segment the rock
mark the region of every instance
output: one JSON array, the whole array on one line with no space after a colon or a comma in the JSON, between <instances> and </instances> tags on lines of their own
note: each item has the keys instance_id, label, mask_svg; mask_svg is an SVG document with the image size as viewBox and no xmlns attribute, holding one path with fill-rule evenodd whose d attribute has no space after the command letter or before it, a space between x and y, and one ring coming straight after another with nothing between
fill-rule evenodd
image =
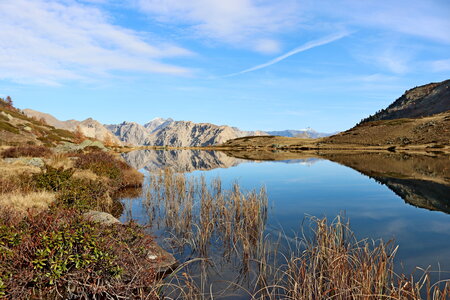
<instances>
[{"instance_id":1,"label":"rock","mask_svg":"<svg viewBox=\"0 0 450 300\"><path fill-rule=\"evenodd\" d=\"M148 250L147 257L151 263L151 267L157 272L159 276L164 276L174 270L178 264L178 263L174 256L166 251L162 248L153 240L148 246ZM88 221L99 223L105 225L109 225L122 224L119 220L110 214L109 213L91 210L83 214L83 218Z\"/></svg>"},{"instance_id":2,"label":"rock","mask_svg":"<svg viewBox=\"0 0 450 300\"><path fill-rule=\"evenodd\" d=\"M30 132L32 131L32 128L28 126L26 126L22 129L25 131Z\"/></svg>"},{"instance_id":3,"label":"rock","mask_svg":"<svg viewBox=\"0 0 450 300\"><path fill-rule=\"evenodd\" d=\"M14 118L9 114L5 112L1 111L3 112L0 112L0 114L4 116L10 121Z\"/></svg>"},{"instance_id":4,"label":"rock","mask_svg":"<svg viewBox=\"0 0 450 300\"><path fill-rule=\"evenodd\" d=\"M122 224L119 220L110 214L105 212L91 210L83 214L83 218L89 221L102 224L105 225Z\"/></svg>"},{"instance_id":5,"label":"rock","mask_svg":"<svg viewBox=\"0 0 450 300\"><path fill-rule=\"evenodd\" d=\"M81 144L77 145L82 149L85 149L87 147L95 147L99 148L104 151L106 151L107 150L105 146L101 142L97 141L85 140Z\"/></svg>"},{"instance_id":6,"label":"rock","mask_svg":"<svg viewBox=\"0 0 450 300\"><path fill-rule=\"evenodd\" d=\"M163 276L164 275L169 273L173 271L177 267L178 263L174 256L170 253L169 253L159 246L156 242L152 242L148 247L148 251L147 258L152 262L152 266L156 272Z\"/></svg>"},{"instance_id":7,"label":"rock","mask_svg":"<svg viewBox=\"0 0 450 300\"><path fill-rule=\"evenodd\" d=\"M107 151L107 148L101 142L97 141L85 140L80 144L76 144L68 142L66 142L56 147L55 150L57 152L74 152L76 151L83 150L87 147L97 147L103 151Z\"/></svg>"},{"instance_id":8,"label":"rock","mask_svg":"<svg viewBox=\"0 0 450 300\"><path fill-rule=\"evenodd\" d=\"M4 162L12 164L14 163L18 163L31 166L40 167L38 168L44 167L45 164L43 159L41 158L34 158L20 157L18 158L6 158L5 157Z\"/></svg>"}]
</instances>

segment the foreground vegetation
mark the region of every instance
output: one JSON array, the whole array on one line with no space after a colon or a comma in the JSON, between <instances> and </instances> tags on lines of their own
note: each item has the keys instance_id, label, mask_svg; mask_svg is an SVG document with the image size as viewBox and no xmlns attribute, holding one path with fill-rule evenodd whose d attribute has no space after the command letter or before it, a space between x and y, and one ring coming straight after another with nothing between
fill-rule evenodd
<instances>
[{"instance_id":1,"label":"foreground vegetation","mask_svg":"<svg viewBox=\"0 0 450 300\"><path fill-rule=\"evenodd\" d=\"M143 176L124 162L111 154L95 149L70 153L56 153L50 148L39 146L18 146L5 149L1 154L2 158L18 160L0 163L0 186L0 298L16 299L39 298L53 299L78 298L91 299L97 297L106 299L119 297L132 298L145 294L147 299L153 295L149 287L155 280L156 274L152 267L153 262L148 259L147 246L154 240L141 228L132 224L124 226L120 224L104 225L90 221L82 215L89 210L105 211L120 215L122 211L121 203L113 200L116 193L127 187L142 186ZM40 168L29 163L43 163Z\"/></svg>"}]
</instances>

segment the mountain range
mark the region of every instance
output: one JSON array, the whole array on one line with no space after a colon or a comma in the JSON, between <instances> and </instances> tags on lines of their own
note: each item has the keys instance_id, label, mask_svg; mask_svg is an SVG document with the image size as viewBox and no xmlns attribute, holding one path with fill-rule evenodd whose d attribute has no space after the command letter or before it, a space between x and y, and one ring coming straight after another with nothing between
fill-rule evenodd
<instances>
[{"instance_id":1,"label":"mountain range","mask_svg":"<svg viewBox=\"0 0 450 300\"><path fill-rule=\"evenodd\" d=\"M156 118L143 125L135 122L130 122L126 121L119 124L103 124L90 118L83 121L70 120L66 121L62 121L49 114L29 109L24 109L22 113L39 120L43 120L48 124L57 128L73 131L79 130L87 137L98 139L103 141L107 139L112 142L119 145L148 146L196 147L221 144L229 140L241 137L250 136L267 136L274 135L291 137L314 138L332 135L317 132L310 128L302 130L267 131L243 131L235 127L224 125L218 125L207 123L196 123L189 121L176 121L170 118Z\"/></svg>"}]
</instances>

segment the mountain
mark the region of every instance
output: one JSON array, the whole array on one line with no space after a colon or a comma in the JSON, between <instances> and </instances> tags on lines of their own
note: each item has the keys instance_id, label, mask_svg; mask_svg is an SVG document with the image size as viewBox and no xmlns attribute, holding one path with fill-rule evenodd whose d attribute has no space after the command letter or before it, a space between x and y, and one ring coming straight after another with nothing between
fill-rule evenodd
<instances>
[{"instance_id":1,"label":"mountain","mask_svg":"<svg viewBox=\"0 0 450 300\"><path fill-rule=\"evenodd\" d=\"M143 125L145 128L149 130L150 133L162 129L171 123L175 121L174 120L170 118L166 119L162 118L156 118Z\"/></svg>"},{"instance_id":2,"label":"mountain","mask_svg":"<svg viewBox=\"0 0 450 300\"><path fill-rule=\"evenodd\" d=\"M399 98L386 108L381 110L375 114L361 121L361 123L380 120L389 120L403 118L414 118L430 116L450 110L450 80L446 80L438 83L432 83L424 85L408 90Z\"/></svg>"},{"instance_id":3,"label":"mountain","mask_svg":"<svg viewBox=\"0 0 450 300\"><path fill-rule=\"evenodd\" d=\"M348 130L327 138L322 142L325 144L351 144L363 146L380 146L385 145L393 147L398 146L404 147L410 145L427 145L431 147L439 147L443 148L450 145L450 80L437 83L431 83L408 90L399 98L386 108L363 120L354 127Z\"/></svg>"},{"instance_id":4,"label":"mountain","mask_svg":"<svg viewBox=\"0 0 450 300\"><path fill-rule=\"evenodd\" d=\"M188 121L174 121L163 128L152 133L150 137L150 144L156 146L162 146L185 147L208 146L222 143L228 140L242 136L243 133L229 126L222 126L206 123L195 123Z\"/></svg>"},{"instance_id":5,"label":"mountain","mask_svg":"<svg viewBox=\"0 0 450 300\"><path fill-rule=\"evenodd\" d=\"M321 133L316 131L309 127L303 130L293 130L273 131L267 131L268 136L269 135L278 136L288 137L309 138L317 138L324 137L332 135L333 134L327 133Z\"/></svg>"},{"instance_id":6,"label":"mountain","mask_svg":"<svg viewBox=\"0 0 450 300\"><path fill-rule=\"evenodd\" d=\"M90 138L94 138L98 140L103 141L109 140L111 142L119 145L122 144L120 140L107 129L104 125L97 121L91 118L89 118L83 121L72 120L64 121L59 120L50 114L44 113L30 109L24 109L23 112L26 116L39 120L43 121L49 125L59 129L62 129L74 132L79 129L83 135Z\"/></svg>"},{"instance_id":7,"label":"mountain","mask_svg":"<svg viewBox=\"0 0 450 300\"><path fill-rule=\"evenodd\" d=\"M289 136L294 136L306 138L314 138L328 135L327 134L319 133L309 128L304 130L293 130L266 132L264 131L243 131L235 127L214 125L209 123L196 123L189 121L175 121L170 118L156 118L143 125L135 122L129 122L125 121L119 124L104 125L90 118L83 121L72 120L64 121L59 120L52 115L29 109L24 109L25 114L38 120L42 120L54 127L71 131L75 131L79 129L85 136L105 141L107 139L117 144L153 146L191 147L208 146L225 143L227 140L249 136L266 136L270 135Z\"/></svg>"},{"instance_id":8,"label":"mountain","mask_svg":"<svg viewBox=\"0 0 450 300\"><path fill-rule=\"evenodd\" d=\"M105 125L105 129L106 128L119 139L126 144L135 145L150 145L150 138L151 130L137 123L133 122L122 122L124 123L113 125Z\"/></svg>"}]
</instances>

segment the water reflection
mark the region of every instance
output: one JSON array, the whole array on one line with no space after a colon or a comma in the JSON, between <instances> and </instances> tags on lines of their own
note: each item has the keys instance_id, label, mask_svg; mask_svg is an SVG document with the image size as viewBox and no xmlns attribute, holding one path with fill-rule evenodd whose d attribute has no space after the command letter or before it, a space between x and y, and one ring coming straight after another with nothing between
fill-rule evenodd
<instances>
[{"instance_id":1,"label":"water reflection","mask_svg":"<svg viewBox=\"0 0 450 300\"><path fill-rule=\"evenodd\" d=\"M388 153L308 153L255 151L251 152L229 152L190 150L140 150L123 154L124 159L134 168L155 171L165 168L170 168L177 172L191 172L201 170L212 170L218 168L228 168L252 161L274 161L289 164L298 164L310 166L324 159L330 160L351 168L384 184L407 203L417 207L450 213L450 171L448 155L419 155Z\"/></svg>"},{"instance_id":2,"label":"water reflection","mask_svg":"<svg viewBox=\"0 0 450 300\"><path fill-rule=\"evenodd\" d=\"M126 208L121 220L134 219L144 225L153 224L153 232L156 236L169 237L173 247L177 248L179 258L189 257L194 249L205 249L205 240L194 239L191 231L182 228L194 228L201 231L210 243L207 249L209 260L192 267L193 273L206 278L232 281L241 286L252 281L241 277L242 271L252 267L244 262L245 255L239 255L231 263L211 266L211 262L216 262L229 257L224 246L224 240L218 240L215 232L223 233L235 229L222 225L231 224L227 218L234 214L223 214L217 207L227 207L227 211L232 212L219 195L214 179L219 176L224 189L230 190L237 179L244 191L266 186L269 202L263 211L267 211L259 233L276 235L280 232L293 239L306 215L335 217L344 210L358 238L381 239L387 241L393 238L400 246L397 258L396 271L408 273L413 272L416 266L426 268L430 265L435 269L450 270L450 242L449 187L450 173L447 155L411 155L391 153L292 153L272 152L232 153L189 151L144 151L125 155L135 166L151 171L148 175L149 185L143 195L124 202ZM154 178L156 171L168 165L180 173L193 172L188 174L172 174L172 180L167 183L164 177ZM209 186L209 196L202 197L202 188L192 188L191 180L203 180L203 185ZM258 249L261 239L249 243L251 249ZM448 273L443 273L436 276L445 279L450 277ZM166 186L176 186L167 196ZM221 291L230 283L224 284L215 287ZM233 254L243 253L241 244L238 251L231 250ZM186 191L197 196L182 195L180 191ZM249 261L256 256L249 252ZM222 215L218 220L212 217ZM165 199L173 199L168 204ZM158 186L165 189L157 191ZM201 201L193 201L195 197Z\"/></svg>"}]
</instances>

